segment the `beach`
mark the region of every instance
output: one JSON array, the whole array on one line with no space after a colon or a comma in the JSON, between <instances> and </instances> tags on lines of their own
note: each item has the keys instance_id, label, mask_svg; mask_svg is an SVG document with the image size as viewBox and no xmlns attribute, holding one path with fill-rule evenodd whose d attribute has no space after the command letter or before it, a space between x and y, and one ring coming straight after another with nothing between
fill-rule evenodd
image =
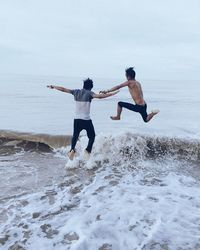
<instances>
[{"instance_id":1,"label":"beach","mask_svg":"<svg viewBox=\"0 0 200 250\"><path fill-rule=\"evenodd\" d=\"M185 81L149 80L141 79L145 98L149 112L157 107L161 112L148 124L144 123L139 114L124 109L121 121L112 121L109 116L115 114L118 101L132 102L127 89L123 89L118 95L105 100L92 100L91 113L96 132L96 138L92 155L88 161L84 160L83 152L87 142L86 133L82 133L77 145L77 155L74 161L69 161L66 155L70 148L74 111L74 105L73 96L47 89L46 85L53 83L74 89L81 88L83 79L52 76L7 75L1 76L0 109L1 124L0 129L0 187L2 191L0 195L0 246L1 250L24 249L81 249L117 250L148 249L200 249L200 235L199 231L200 217L199 207L200 203L200 132L199 128L200 114L198 107L200 103L198 81L191 81L189 85ZM94 92L98 93L101 89L107 89L124 79L98 79L94 80Z\"/></svg>"}]
</instances>

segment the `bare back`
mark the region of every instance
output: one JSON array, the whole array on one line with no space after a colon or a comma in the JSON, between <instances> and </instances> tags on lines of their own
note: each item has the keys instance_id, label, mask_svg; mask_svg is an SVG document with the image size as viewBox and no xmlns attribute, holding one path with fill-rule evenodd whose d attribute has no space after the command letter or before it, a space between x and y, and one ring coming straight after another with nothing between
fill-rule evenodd
<instances>
[{"instance_id":1,"label":"bare back","mask_svg":"<svg viewBox=\"0 0 200 250\"><path fill-rule=\"evenodd\" d=\"M144 99L143 98L143 94L142 90L141 85L138 81L133 80L129 80L128 83L128 85L129 91L135 103L139 105L144 105L145 103Z\"/></svg>"}]
</instances>

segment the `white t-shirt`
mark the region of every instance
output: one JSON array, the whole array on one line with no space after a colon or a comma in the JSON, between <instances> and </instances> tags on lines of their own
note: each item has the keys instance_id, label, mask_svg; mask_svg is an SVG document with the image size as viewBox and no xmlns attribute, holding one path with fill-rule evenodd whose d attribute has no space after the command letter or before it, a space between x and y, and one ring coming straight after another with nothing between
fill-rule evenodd
<instances>
[{"instance_id":1,"label":"white t-shirt","mask_svg":"<svg viewBox=\"0 0 200 250\"><path fill-rule=\"evenodd\" d=\"M71 93L74 97L74 99L76 103L75 119L91 120L90 119L90 105L93 98L94 92L90 91L91 90L81 89L74 89L76 90L72 90Z\"/></svg>"}]
</instances>

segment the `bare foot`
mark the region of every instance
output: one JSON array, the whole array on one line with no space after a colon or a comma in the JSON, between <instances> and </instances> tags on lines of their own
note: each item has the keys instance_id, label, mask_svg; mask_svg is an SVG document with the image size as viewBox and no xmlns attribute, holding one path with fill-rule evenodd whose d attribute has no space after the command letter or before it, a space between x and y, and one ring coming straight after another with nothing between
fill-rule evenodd
<instances>
[{"instance_id":1,"label":"bare foot","mask_svg":"<svg viewBox=\"0 0 200 250\"><path fill-rule=\"evenodd\" d=\"M109 117L113 120L120 120L120 117L118 116L111 116Z\"/></svg>"},{"instance_id":2,"label":"bare foot","mask_svg":"<svg viewBox=\"0 0 200 250\"><path fill-rule=\"evenodd\" d=\"M156 110L152 110L151 112L153 115L153 116L159 113L161 111L157 109Z\"/></svg>"},{"instance_id":3,"label":"bare foot","mask_svg":"<svg viewBox=\"0 0 200 250\"><path fill-rule=\"evenodd\" d=\"M67 154L70 160L74 160L73 159L75 155L75 151L73 150L72 150L67 153L69 154Z\"/></svg>"},{"instance_id":4,"label":"bare foot","mask_svg":"<svg viewBox=\"0 0 200 250\"><path fill-rule=\"evenodd\" d=\"M154 116L160 112L159 110L152 110L151 112L147 117L146 121L149 122Z\"/></svg>"}]
</instances>

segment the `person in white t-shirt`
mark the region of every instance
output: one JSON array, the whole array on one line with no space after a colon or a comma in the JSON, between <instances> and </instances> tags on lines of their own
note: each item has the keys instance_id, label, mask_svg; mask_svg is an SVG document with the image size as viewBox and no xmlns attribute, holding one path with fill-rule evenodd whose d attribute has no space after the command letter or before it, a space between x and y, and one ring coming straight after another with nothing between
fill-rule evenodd
<instances>
[{"instance_id":1,"label":"person in white t-shirt","mask_svg":"<svg viewBox=\"0 0 200 250\"><path fill-rule=\"evenodd\" d=\"M48 85L47 87L51 89L55 89L66 93L72 94L76 103L76 110L74 120L74 127L71 145L71 149L69 153L68 154L69 159L72 161L75 155L75 148L79 135L82 130L86 130L88 138L89 139L88 144L85 150L86 153L89 154L91 153L93 145L95 138L95 132L94 127L92 121L90 117L90 105L93 98L103 99L114 95L118 93L119 91L108 93L95 94L95 93L91 91L93 87L93 81L89 78L83 81L83 88L81 89L75 89L73 90L66 88L53 85Z\"/></svg>"}]
</instances>

